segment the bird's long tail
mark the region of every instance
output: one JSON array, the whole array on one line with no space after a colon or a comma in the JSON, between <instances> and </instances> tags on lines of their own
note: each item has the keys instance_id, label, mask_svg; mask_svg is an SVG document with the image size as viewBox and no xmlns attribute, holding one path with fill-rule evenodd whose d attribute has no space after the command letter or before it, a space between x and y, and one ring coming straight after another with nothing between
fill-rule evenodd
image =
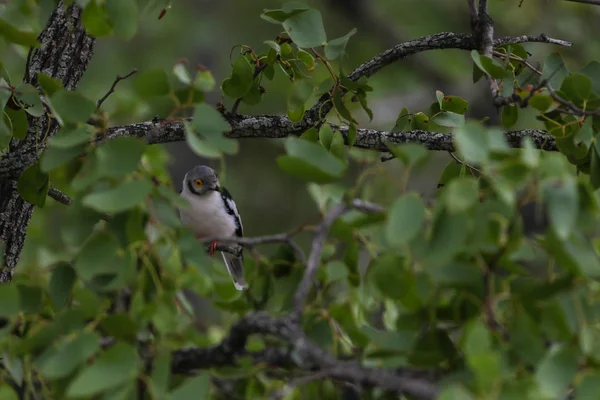
<instances>
[{"instance_id":1,"label":"bird's long tail","mask_svg":"<svg viewBox=\"0 0 600 400\"><path fill-rule=\"evenodd\" d=\"M243 263L243 257L238 257L230 253L225 252L221 252L224 262L230 275L237 290L245 290L248 286L244 278Z\"/></svg>"}]
</instances>

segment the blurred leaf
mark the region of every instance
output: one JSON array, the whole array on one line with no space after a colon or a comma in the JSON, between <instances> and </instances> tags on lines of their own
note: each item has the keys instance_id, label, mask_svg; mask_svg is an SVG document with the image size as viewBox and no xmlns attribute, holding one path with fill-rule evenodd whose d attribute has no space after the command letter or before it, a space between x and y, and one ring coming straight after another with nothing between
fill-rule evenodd
<instances>
[{"instance_id":1,"label":"blurred leaf","mask_svg":"<svg viewBox=\"0 0 600 400\"><path fill-rule=\"evenodd\" d=\"M444 111L434 115L432 118L432 122L438 125L446 127L455 127L464 124L465 120L463 115L451 112Z\"/></svg>"},{"instance_id":2,"label":"blurred leaf","mask_svg":"<svg viewBox=\"0 0 600 400\"><path fill-rule=\"evenodd\" d=\"M118 342L112 347L101 354L92 364L88 366L71 381L67 390L67 395L71 397L90 397L114 387L135 378L140 363L136 349L132 346L124 343Z\"/></svg>"},{"instance_id":3,"label":"blurred leaf","mask_svg":"<svg viewBox=\"0 0 600 400\"><path fill-rule=\"evenodd\" d=\"M584 375L582 379L578 382L575 388L575 394L574 398L578 400L594 400L600 397L600 372L596 371L590 371Z\"/></svg>"},{"instance_id":4,"label":"blurred leaf","mask_svg":"<svg viewBox=\"0 0 600 400\"><path fill-rule=\"evenodd\" d=\"M23 83L15 88L14 93L16 98L20 104L24 108L27 113L35 117L38 117L44 114L44 108L40 98L40 94L38 90L28 83Z\"/></svg>"},{"instance_id":5,"label":"blurred leaf","mask_svg":"<svg viewBox=\"0 0 600 400\"><path fill-rule=\"evenodd\" d=\"M389 244L395 246L405 244L415 237L421 231L425 217L425 209L422 201L417 194L406 194L397 199L390 208L388 212L388 219L386 223L386 238Z\"/></svg>"},{"instance_id":6,"label":"blurred leaf","mask_svg":"<svg viewBox=\"0 0 600 400\"><path fill-rule=\"evenodd\" d=\"M156 68L154 69L146 70L138 74L134 82L134 87L137 94L143 98L150 98L150 97L166 95L171 91L171 88L168 76L165 70L161 68Z\"/></svg>"},{"instance_id":7,"label":"blurred leaf","mask_svg":"<svg viewBox=\"0 0 600 400\"><path fill-rule=\"evenodd\" d=\"M561 180L547 180L542 184L545 201L548 203L548 215L552 226L559 238L564 240L568 238L575 225L579 210L579 195L576 183L573 178L569 177Z\"/></svg>"},{"instance_id":8,"label":"blurred leaf","mask_svg":"<svg viewBox=\"0 0 600 400\"><path fill-rule=\"evenodd\" d=\"M234 98L240 98L247 94L253 85L253 79L254 69L245 56L239 56L233 64L233 68L230 77L223 81L222 86L223 93L228 96Z\"/></svg>"},{"instance_id":9,"label":"blurred leaf","mask_svg":"<svg viewBox=\"0 0 600 400\"><path fill-rule=\"evenodd\" d=\"M548 351L546 355L538 365L535 374L536 381L544 396L551 398L556 398L565 394L565 390L575 377L578 366L578 355L574 349L559 345L553 345Z\"/></svg>"},{"instance_id":10,"label":"blurred leaf","mask_svg":"<svg viewBox=\"0 0 600 400\"><path fill-rule=\"evenodd\" d=\"M61 81L55 78L49 76L41 72L38 72L37 75L38 82L40 86L47 96L52 96L54 93L63 89L63 86Z\"/></svg>"},{"instance_id":11,"label":"blurred leaf","mask_svg":"<svg viewBox=\"0 0 600 400\"><path fill-rule=\"evenodd\" d=\"M214 78L211 72L207 70L199 70L195 78L193 83L196 88L204 92L212 91L216 83Z\"/></svg>"},{"instance_id":12,"label":"blurred leaf","mask_svg":"<svg viewBox=\"0 0 600 400\"><path fill-rule=\"evenodd\" d=\"M6 125L11 131L12 136L17 139L22 140L26 138L28 131L28 122L26 113L23 109L15 110L7 107L4 111L4 121Z\"/></svg>"},{"instance_id":13,"label":"blurred leaf","mask_svg":"<svg viewBox=\"0 0 600 400\"><path fill-rule=\"evenodd\" d=\"M43 296L42 290L39 286L20 284L17 285L19 291L20 303L20 308L23 313L32 314L38 313L43 303L42 294Z\"/></svg>"},{"instance_id":14,"label":"blurred leaf","mask_svg":"<svg viewBox=\"0 0 600 400\"><path fill-rule=\"evenodd\" d=\"M564 80L559 90L566 95L569 100L574 101L579 104L590 97L591 93L592 86L592 82L590 78L582 74L578 73L572 73L567 76Z\"/></svg>"},{"instance_id":15,"label":"blurred leaf","mask_svg":"<svg viewBox=\"0 0 600 400\"><path fill-rule=\"evenodd\" d=\"M71 374L79 366L86 362L88 358L95 354L100 348L100 338L96 332L80 332L76 337L67 338L55 347L50 347L45 350L35 362L41 375L47 379L54 380L64 378Z\"/></svg>"},{"instance_id":16,"label":"blurred leaf","mask_svg":"<svg viewBox=\"0 0 600 400\"><path fill-rule=\"evenodd\" d=\"M8 41L22 46L38 48L40 45L38 41L35 33L31 32L21 31L13 26L3 19L0 19L0 34L4 39Z\"/></svg>"},{"instance_id":17,"label":"blurred leaf","mask_svg":"<svg viewBox=\"0 0 600 400\"><path fill-rule=\"evenodd\" d=\"M327 39L320 11L313 9L309 9L307 10L293 15L284 20L282 25L286 32L296 45L301 48L308 48L321 46L326 44Z\"/></svg>"},{"instance_id":18,"label":"blurred leaf","mask_svg":"<svg viewBox=\"0 0 600 400\"><path fill-rule=\"evenodd\" d=\"M334 134L334 133L331 127L327 122L320 127L318 135L319 139L319 141L324 148L328 150L330 149Z\"/></svg>"},{"instance_id":19,"label":"blurred leaf","mask_svg":"<svg viewBox=\"0 0 600 400\"><path fill-rule=\"evenodd\" d=\"M302 61L309 71L313 71L315 67L315 63L314 58L311 54L301 48L298 48L298 58Z\"/></svg>"},{"instance_id":20,"label":"blurred leaf","mask_svg":"<svg viewBox=\"0 0 600 400\"><path fill-rule=\"evenodd\" d=\"M305 3L297 1L292 1L284 4L281 9L264 9L264 13L260 16L267 21L274 23L281 23L287 19L297 14L309 9L309 6Z\"/></svg>"},{"instance_id":21,"label":"blurred leaf","mask_svg":"<svg viewBox=\"0 0 600 400\"><path fill-rule=\"evenodd\" d=\"M101 320L100 327L106 334L117 339L134 342L137 334L138 328L137 324L133 321L129 315L121 313L109 315Z\"/></svg>"},{"instance_id":22,"label":"blurred leaf","mask_svg":"<svg viewBox=\"0 0 600 400\"><path fill-rule=\"evenodd\" d=\"M277 164L286 172L304 179L322 183L326 183L334 180L342 176L346 169L346 165L339 159L330 153L321 146L315 143L291 137L287 137L284 145L288 155L277 157Z\"/></svg>"},{"instance_id":23,"label":"blurred leaf","mask_svg":"<svg viewBox=\"0 0 600 400\"><path fill-rule=\"evenodd\" d=\"M448 186L443 189L443 193L445 204L449 212L453 214L456 213L461 213L470 209L479 202L479 185L477 180L469 177L462 178L458 178L451 181Z\"/></svg>"},{"instance_id":24,"label":"blurred leaf","mask_svg":"<svg viewBox=\"0 0 600 400\"><path fill-rule=\"evenodd\" d=\"M501 116L502 124L503 128L508 129L514 126L518 119L518 107L514 105L506 105L502 107L502 112Z\"/></svg>"},{"instance_id":25,"label":"blurred leaf","mask_svg":"<svg viewBox=\"0 0 600 400\"><path fill-rule=\"evenodd\" d=\"M144 200L150 193L152 189L152 184L147 180L137 180L133 181L126 181L113 188L101 191L97 191L87 195L83 199L83 204L100 212L106 212L110 213L119 212L132 208Z\"/></svg>"},{"instance_id":26,"label":"blurred leaf","mask_svg":"<svg viewBox=\"0 0 600 400\"><path fill-rule=\"evenodd\" d=\"M412 116L408 114L408 110L405 106L401 111L392 130L392 132L399 132L404 131L404 130L411 122Z\"/></svg>"},{"instance_id":27,"label":"blurred leaf","mask_svg":"<svg viewBox=\"0 0 600 400\"><path fill-rule=\"evenodd\" d=\"M60 263L54 267L50 280L49 287L49 295L55 310L60 311L66 304L71 295L72 288L76 280L76 273L70 265L66 263Z\"/></svg>"},{"instance_id":28,"label":"blurred leaf","mask_svg":"<svg viewBox=\"0 0 600 400\"><path fill-rule=\"evenodd\" d=\"M118 178L126 175L137 169L146 144L144 140L133 137L119 137L101 144L96 151L97 160L95 165L100 176L105 176Z\"/></svg>"},{"instance_id":29,"label":"blurred leaf","mask_svg":"<svg viewBox=\"0 0 600 400\"><path fill-rule=\"evenodd\" d=\"M546 112L551 106L553 102L553 100L551 96L547 95L543 95L536 93L528 100L528 104L529 104L536 109L541 112Z\"/></svg>"},{"instance_id":30,"label":"blurred leaf","mask_svg":"<svg viewBox=\"0 0 600 400\"><path fill-rule=\"evenodd\" d=\"M93 129L91 129L86 125L82 126L72 128L71 126L64 128L60 129L58 133L50 139L50 146L54 148L65 148L65 149L83 144L85 144L89 142L93 133Z\"/></svg>"},{"instance_id":31,"label":"blurred leaf","mask_svg":"<svg viewBox=\"0 0 600 400\"><path fill-rule=\"evenodd\" d=\"M351 36L353 36L357 31L356 27L352 29L352 30L345 35L339 38L334 39L328 42L324 47L326 59L331 60L337 59L343 55L345 51L346 46Z\"/></svg>"},{"instance_id":32,"label":"blurred leaf","mask_svg":"<svg viewBox=\"0 0 600 400\"><path fill-rule=\"evenodd\" d=\"M561 56L559 53L556 52L549 55L546 59L543 66L541 80L546 80L552 89L556 89L560 88L565 78L568 74L568 72Z\"/></svg>"},{"instance_id":33,"label":"blurred leaf","mask_svg":"<svg viewBox=\"0 0 600 400\"><path fill-rule=\"evenodd\" d=\"M50 99L50 103L54 112L63 119L70 122L86 122L95 110L96 106L94 102L86 98L80 94L72 91L61 90L52 95Z\"/></svg>"},{"instance_id":34,"label":"blurred leaf","mask_svg":"<svg viewBox=\"0 0 600 400\"><path fill-rule=\"evenodd\" d=\"M299 79L294 82L292 89L288 97L287 102L288 111L287 112L289 118L295 123L301 121L304 115L305 107L306 102L311 95L314 89L313 85L308 81L304 79Z\"/></svg>"},{"instance_id":35,"label":"blurred leaf","mask_svg":"<svg viewBox=\"0 0 600 400\"><path fill-rule=\"evenodd\" d=\"M173 71L174 75L177 77L180 82L188 86L191 82L191 78L183 62L179 62L174 66Z\"/></svg>"},{"instance_id":36,"label":"blurred leaf","mask_svg":"<svg viewBox=\"0 0 600 400\"><path fill-rule=\"evenodd\" d=\"M113 29L105 8L103 4L99 5L96 0L89 0L86 5L81 16L84 27L91 36L98 37L108 36L112 33Z\"/></svg>"},{"instance_id":37,"label":"blurred leaf","mask_svg":"<svg viewBox=\"0 0 600 400\"><path fill-rule=\"evenodd\" d=\"M344 103L342 96L342 91L339 86L334 90L333 101L334 107L341 116L348 121L356 124L358 123L352 116L352 115Z\"/></svg>"},{"instance_id":38,"label":"blurred leaf","mask_svg":"<svg viewBox=\"0 0 600 400\"><path fill-rule=\"evenodd\" d=\"M106 7L107 15L112 23L116 33L124 40L129 40L136 34L138 27L138 18L139 12L136 0L106 0Z\"/></svg>"},{"instance_id":39,"label":"blurred leaf","mask_svg":"<svg viewBox=\"0 0 600 400\"><path fill-rule=\"evenodd\" d=\"M0 397L4 400L19 400L19 398L17 394L13 389L8 383L2 383L4 384L0 384Z\"/></svg>"},{"instance_id":40,"label":"blurred leaf","mask_svg":"<svg viewBox=\"0 0 600 400\"><path fill-rule=\"evenodd\" d=\"M0 303L3 305L0 308L0 317L10 317L19 313L20 309L19 293L16 285L0 285Z\"/></svg>"},{"instance_id":41,"label":"blurred leaf","mask_svg":"<svg viewBox=\"0 0 600 400\"><path fill-rule=\"evenodd\" d=\"M19 177L17 186L19 194L22 198L31 204L40 207L44 207L49 187L49 175L41 170L39 163L35 163L23 171Z\"/></svg>"},{"instance_id":42,"label":"blurred leaf","mask_svg":"<svg viewBox=\"0 0 600 400\"><path fill-rule=\"evenodd\" d=\"M170 371L171 363L171 356L170 352L164 351L160 351L153 363L153 368L151 376L151 380L153 391L159 398L165 396L168 389Z\"/></svg>"},{"instance_id":43,"label":"blurred leaf","mask_svg":"<svg viewBox=\"0 0 600 400\"><path fill-rule=\"evenodd\" d=\"M600 96L600 62L596 61L591 61L583 68L582 68L580 72L590 78L592 82L592 90L595 95Z\"/></svg>"},{"instance_id":44,"label":"blurred leaf","mask_svg":"<svg viewBox=\"0 0 600 400\"><path fill-rule=\"evenodd\" d=\"M405 167L410 168L416 167L418 165L427 157L428 151L423 145L414 143L408 143L396 146L386 143L386 146L394 156L395 156L403 163Z\"/></svg>"},{"instance_id":45,"label":"blurred leaf","mask_svg":"<svg viewBox=\"0 0 600 400\"><path fill-rule=\"evenodd\" d=\"M355 124L349 124L348 129L347 136L348 146L351 147L355 144L358 133L357 134L357 129Z\"/></svg>"},{"instance_id":46,"label":"blurred leaf","mask_svg":"<svg viewBox=\"0 0 600 400\"><path fill-rule=\"evenodd\" d=\"M209 390L210 386L209 375L205 373L186 379L183 383L171 392L171 400L187 400L192 399L203 400L209 398Z\"/></svg>"}]
</instances>

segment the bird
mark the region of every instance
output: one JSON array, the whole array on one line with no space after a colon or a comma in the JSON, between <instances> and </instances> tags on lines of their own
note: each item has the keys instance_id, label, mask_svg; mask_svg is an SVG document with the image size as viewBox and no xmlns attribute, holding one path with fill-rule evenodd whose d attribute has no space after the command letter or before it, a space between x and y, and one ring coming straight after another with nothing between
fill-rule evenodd
<instances>
[{"instance_id":1,"label":"bird","mask_svg":"<svg viewBox=\"0 0 600 400\"><path fill-rule=\"evenodd\" d=\"M236 204L227 189L221 186L216 171L209 167L204 165L196 165L185 174L180 195L189 202L190 207L183 209L179 209L179 214L182 224L191 229L197 239L203 242L216 237L243 237L243 227L241 218L238 212ZM243 253L239 256L226 252L221 252L223 260L237 290L246 290L248 286L244 277L243 262ZM209 247L209 253L214 255L218 242L213 240Z\"/></svg>"}]
</instances>

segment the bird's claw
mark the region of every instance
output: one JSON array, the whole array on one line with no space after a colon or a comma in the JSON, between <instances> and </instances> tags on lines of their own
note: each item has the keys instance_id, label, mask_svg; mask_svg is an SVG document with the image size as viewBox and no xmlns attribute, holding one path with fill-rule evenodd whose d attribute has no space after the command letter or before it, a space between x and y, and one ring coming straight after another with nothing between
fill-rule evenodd
<instances>
[{"instance_id":1,"label":"bird's claw","mask_svg":"<svg viewBox=\"0 0 600 400\"><path fill-rule=\"evenodd\" d=\"M216 250L216 246L217 248L218 242L216 241L214 241L210 243L209 250L209 254L213 256Z\"/></svg>"}]
</instances>

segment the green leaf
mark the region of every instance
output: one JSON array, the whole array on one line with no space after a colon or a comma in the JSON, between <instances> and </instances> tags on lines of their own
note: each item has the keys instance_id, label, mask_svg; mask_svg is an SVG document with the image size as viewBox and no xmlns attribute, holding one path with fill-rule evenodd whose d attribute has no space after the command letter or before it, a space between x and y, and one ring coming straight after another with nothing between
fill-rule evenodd
<instances>
[{"instance_id":1,"label":"green leaf","mask_svg":"<svg viewBox=\"0 0 600 400\"><path fill-rule=\"evenodd\" d=\"M346 169L346 164L318 144L293 137L288 137L284 143L288 156L281 156L277 158L278 165L285 171L306 180L322 183L326 183L341 177Z\"/></svg>"},{"instance_id":2,"label":"green leaf","mask_svg":"<svg viewBox=\"0 0 600 400\"><path fill-rule=\"evenodd\" d=\"M63 128L54 136L50 140L50 146L56 148L68 148L84 144L89 142L93 133L93 129L86 125L82 126L76 127L75 128L69 127Z\"/></svg>"},{"instance_id":3,"label":"green leaf","mask_svg":"<svg viewBox=\"0 0 600 400\"><path fill-rule=\"evenodd\" d=\"M196 88L204 92L212 91L216 83L214 78L211 72L207 70L199 70L195 78L193 83Z\"/></svg>"},{"instance_id":4,"label":"green leaf","mask_svg":"<svg viewBox=\"0 0 600 400\"><path fill-rule=\"evenodd\" d=\"M134 87L137 94L144 98L148 98L158 96L167 95L171 90L170 82L167 74L165 70L161 68L155 68L140 73L134 81Z\"/></svg>"},{"instance_id":5,"label":"green leaf","mask_svg":"<svg viewBox=\"0 0 600 400\"><path fill-rule=\"evenodd\" d=\"M68 263L60 263L54 267L49 284L49 296L56 311L61 310L66 304L71 295L72 288L76 280L76 274L73 268Z\"/></svg>"},{"instance_id":6,"label":"green leaf","mask_svg":"<svg viewBox=\"0 0 600 400\"><path fill-rule=\"evenodd\" d=\"M547 95L542 95L538 93L536 93L529 99L528 104L529 104L536 109L541 112L545 112L552 106L553 100L551 96Z\"/></svg>"},{"instance_id":7,"label":"green leaf","mask_svg":"<svg viewBox=\"0 0 600 400\"><path fill-rule=\"evenodd\" d=\"M543 194L548 206L548 214L551 225L559 238L566 240L570 235L575 225L579 211L579 194L576 181L571 177L566 177L559 180L548 180L542 183Z\"/></svg>"},{"instance_id":8,"label":"green leaf","mask_svg":"<svg viewBox=\"0 0 600 400\"><path fill-rule=\"evenodd\" d=\"M88 366L79 374L71 382L67 390L67 395L71 397L85 397L90 398L95 395L135 378L140 364L137 352L134 346L119 342L99 356L94 363Z\"/></svg>"},{"instance_id":9,"label":"green leaf","mask_svg":"<svg viewBox=\"0 0 600 400\"><path fill-rule=\"evenodd\" d=\"M0 285L0 304L2 304L2 307L0 307L0 317L10 317L19 313L20 309L20 304L19 293L16 285Z\"/></svg>"},{"instance_id":10,"label":"green leaf","mask_svg":"<svg viewBox=\"0 0 600 400\"><path fill-rule=\"evenodd\" d=\"M77 123L78 122L86 122L96 109L96 106L94 102L75 92L62 90L55 93L50 99L50 103L55 114L56 114L66 121Z\"/></svg>"},{"instance_id":11,"label":"green leaf","mask_svg":"<svg viewBox=\"0 0 600 400\"><path fill-rule=\"evenodd\" d=\"M501 116L502 126L506 129L513 127L516 123L518 119L518 107L514 105L506 105L502 107L502 112Z\"/></svg>"},{"instance_id":12,"label":"green leaf","mask_svg":"<svg viewBox=\"0 0 600 400\"><path fill-rule=\"evenodd\" d=\"M591 95L592 86L592 82L590 78L585 75L578 73L572 73L567 76L564 80L559 90L566 95L569 100L577 102L579 104L588 99Z\"/></svg>"},{"instance_id":13,"label":"green leaf","mask_svg":"<svg viewBox=\"0 0 600 400\"><path fill-rule=\"evenodd\" d=\"M283 22L287 19L297 14L309 9L308 5L306 3L295 1L290 1L292 2L285 3L281 9L264 9L264 13L260 16L267 21L278 24Z\"/></svg>"},{"instance_id":14,"label":"green leaf","mask_svg":"<svg viewBox=\"0 0 600 400\"><path fill-rule=\"evenodd\" d=\"M411 168L416 166L427 157L428 153L427 149L423 145L414 143L410 143L399 145L393 145L389 143L386 143L386 146L392 154L398 158L407 168Z\"/></svg>"},{"instance_id":15,"label":"green leaf","mask_svg":"<svg viewBox=\"0 0 600 400\"><path fill-rule=\"evenodd\" d=\"M13 389L8 383L4 384L0 384L0 398L4 400L19 400L19 396L17 394Z\"/></svg>"},{"instance_id":16,"label":"green leaf","mask_svg":"<svg viewBox=\"0 0 600 400\"><path fill-rule=\"evenodd\" d=\"M38 82L40 86L47 96L52 96L56 92L63 89L63 86L61 81L38 71L37 78Z\"/></svg>"},{"instance_id":17,"label":"green leaf","mask_svg":"<svg viewBox=\"0 0 600 400\"><path fill-rule=\"evenodd\" d=\"M193 116L193 128L199 133L205 135L216 134L220 134L231 131L231 127L221 114L216 109L205 103L196 105Z\"/></svg>"},{"instance_id":18,"label":"green leaf","mask_svg":"<svg viewBox=\"0 0 600 400\"><path fill-rule=\"evenodd\" d=\"M118 258L119 244L115 236L105 231L100 231L92 236L85 244L78 255L74 266L81 279L90 280L99 275L109 275L117 272L118 264Z\"/></svg>"},{"instance_id":19,"label":"green leaf","mask_svg":"<svg viewBox=\"0 0 600 400\"><path fill-rule=\"evenodd\" d=\"M423 227L425 216L425 208L423 203L419 196L411 193L412 194L406 194L397 199L392 205L389 210L385 230L386 239L390 245L395 246L405 244L417 236Z\"/></svg>"},{"instance_id":20,"label":"green leaf","mask_svg":"<svg viewBox=\"0 0 600 400\"><path fill-rule=\"evenodd\" d=\"M568 386L573 380L577 372L578 364L578 355L575 350L561 345L553 345L538 365L535 374L535 379L543 395L549 398L557 398L564 394Z\"/></svg>"},{"instance_id":21,"label":"green leaf","mask_svg":"<svg viewBox=\"0 0 600 400\"><path fill-rule=\"evenodd\" d=\"M341 116L343 118L350 122L356 124L358 123L352 116L350 112L345 105L343 101L342 94L342 89L338 86L334 91L333 100L333 104L337 111Z\"/></svg>"},{"instance_id":22,"label":"green leaf","mask_svg":"<svg viewBox=\"0 0 600 400\"><path fill-rule=\"evenodd\" d=\"M99 176L114 177L122 177L137 169L142 155L146 146L146 141L133 137L119 137L101 144L96 150L96 169Z\"/></svg>"},{"instance_id":23,"label":"green leaf","mask_svg":"<svg viewBox=\"0 0 600 400\"><path fill-rule=\"evenodd\" d=\"M348 146L351 147L355 144L357 136L357 129L355 124L349 124L348 129L347 136Z\"/></svg>"},{"instance_id":24,"label":"green leaf","mask_svg":"<svg viewBox=\"0 0 600 400\"><path fill-rule=\"evenodd\" d=\"M194 399L201 400L208 399L210 386L209 375L204 373L197 376L186 379L183 383L171 392L171 400L185 400Z\"/></svg>"},{"instance_id":25,"label":"green leaf","mask_svg":"<svg viewBox=\"0 0 600 400\"><path fill-rule=\"evenodd\" d=\"M217 158L221 156L222 152L214 145L207 141L202 139L194 132L189 129L186 123L186 132L185 130L186 141L188 145L197 155L209 158Z\"/></svg>"},{"instance_id":26,"label":"green leaf","mask_svg":"<svg viewBox=\"0 0 600 400\"><path fill-rule=\"evenodd\" d=\"M401 111L392 130L392 132L399 132L403 131L406 127L406 126L410 124L412 116L408 114L408 110L405 106Z\"/></svg>"},{"instance_id":27,"label":"green leaf","mask_svg":"<svg viewBox=\"0 0 600 400\"><path fill-rule=\"evenodd\" d=\"M440 92L438 92L442 94L441 100L438 96L438 102L440 106L440 110L444 111L448 111L454 113L464 115L468 110L469 106L467 102L463 98L456 96L443 96L443 93ZM435 95L437 96L438 91Z\"/></svg>"},{"instance_id":28,"label":"green leaf","mask_svg":"<svg viewBox=\"0 0 600 400\"><path fill-rule=\"evenodd\" d=\"M234 63L231 76L223 81L222 86L223 93L228 96L234 98L240 98L247 94L253 85L253 79L254 69L245 56L239 56Z\"/></svg>"},{"instance_id":29,"label":"green leaf","mask_svg":"<svg viewBox=\"0 0 600 400\"><path fill-rule=\"evenodd\" d=\"M40 95L37 89L32 86L33 85L27 83L23 83L16 88L14 92L17 100L20 103L27 113L35 117L41 116L44 112L44 108L40 98Z\"/></svg>"},{"instance_id":30,"label":"green leaf","mask_svg":"<svg viewBox=\"0 0 600 400\"><path fill-rule=\"evenodd\" d=\"M443 194L446 207L451 214L461 213L470 209L479 202L479 187L478 182L475 178L465 177L452 180L449 185L443 189Z\"/></svg>"},{"instance_id":31,"label":"green leaf","mask_svg":"<svg viewBox=\"0 0 600 400\"><path fill-rule=\"evenodd\" d=\"M139 12L136 0L106 0L106 8L107 14L116 32L122 39L127 40L131 39L137 31L138 27L138 20Z\"/></svg>"},{"instance_id":32,"label":"green leaf","mask_svg":"<svg viewBox=\"0 0 600 400\"><path fill-rule=\"evenodd\" d=\"M286 32L296 45L301 48L310 48L325 45L327 40L321 14L317 9L309 9L305 11L294 15L284 20L282 24Z\"/></svg>"},{"instance_id":33,"label":"green leaf","mask_svg":"<svg viewBox=\"0 0 600 400\"><path fill-rule=\"evenodd\" d=\"M84 197L82 201L84 205L100 212L114 213L124 211L134 207L144 200L150 193L152 189L152 182L145 180L135 180L123 182L119 186L106 190L94 192Z\"/></svg>"},{"instance_id":34,"label":"green leaf","mask_svg":"<svg viewBox=\"0 0 600 400\"><path fill-rule=\"evenodd\" d=\"M600 62L596 61L590 61L580 72L590 78L592 82L592 91L598 96L600 96Z\"/></svg>"},{"instance_id":35,"label":"green leaf","mask_svg":"<svg viewBox=\"0 0 600 400\"><path fill-rule=\"evenodd\" d=\"M120 313L118 314L112 314L105 317L100 324L101 329L107 334L115 338L122 340L134 342L138 331L138 327L135 321L127 314Z\"/></svg>"},{"instance_id":36,"label":"green leaf","mask_svg":"<svg viewBox=\"0 0 600 400\"><path fill-rule=\"evenodd\" d=\"M331 145L334 135L334 133L331 127L328 123L324 123L319 130L318 137L319 137L319 141L324 148L328 150L330 149Z\"/></svg>"},{"instance_id":37,"label":"green leaf","mask_svg":"<svg viewBox=\"0 0 600 400\"><path fill-rule=\"evenodd\" d=\"M174 66L173 71L174 75L177 77L180 82L188 86L191 82L191 78L188 71L187 70L184 63L180 62Z\"/></svg>"},{"instance_id":38,"label":"green leaf","mask_svg":"<svg viewBox=\"0 0 600 400\"><path fill-rule=\"evenodd\" d=\"M80 155L85 151L86 145L81 145L68 148L49 147L42 155L40 163L40 167L43 172L48 172L68 162L74 158Z\"/></svg>"},{"instance_id":39,"label":"green leaf","mask_svg":"<svg viewBox=\"0 0 600 400\"><path fill-rule=\"evenodd\" d=\"M22 198L34 206L44 207L49 187L49 175L41 170L39 163L36 163L24 170L19 177L17 186L19 194Z\"/></svg>"},{"instance_id":40,"label":"green leaf","mask_svg":"<svg viewBox=\"0 0 600 400\"><path fill-rule=\"evenodd\" d=\"M303 132L300 136L300 140L301 139L309 141L314 142L320 141L319 140L320 133L316 129L313 125L312 127ZM327 125L326 123L322 126Z\"/></svg>"},{"instance_id":41,"label":"green leaf","mask_svg":"<svg viewBox=\"0 0 600 400\"><path fill-rule=\"evenodd\" d=\"M594 371L585 374L583 378L577 385L575 389L575 396L572 398L579 400L595 400L600 398L600 372Z\"/></svg>"},{"instance_id":42,"label":"green leaf","mask_svg":"<svg viewBox=\"0 0 600 400\"><path fill-rule=\"evenodd\" d=\"M162 398L165 396L168 389L171 364L171 356L170 352L164 350L159 352L159 353L154 360L153 364L153 368L151 376L151 380L153 389L153 393L156 393L158 398Z\"/></svg>"},{"instance_id":43,"label":"green leaf","mask_svg":"<svg viewBox=\"0 0 600 400\"><path fill-rule=\"evenodd\" d=\"M314 88L312 84L307 80L303 79L300 79L295 81L293 85L287 101L288 112L288 117L295 123L300 122L304 115L306 102L313 92Z\"/></svg>"},{"instance_id":44,"label":"green leaf","mask_svg":"<svg viewBox=\"0 0 600 400\"><path fill-rule=\"evenodd\" d=\"M464 115L451 112L447 111L443 111L436 114L432 117L432 122L438 125L446 127L454 127L459 126L464 124L465 120Z\"/></svg>"},{"instance_id":45,"label":"green leaf","mask_svg":"<svg viewBox=\"0 0 600 400\"><path fill-rule=\"evenodd\" d=\"M111 23L108 17L106 9L98 4L97 4L96 0L90 0L85 7L82 14L82 21L85 28L91 36L100 37L107 36L111 34L113 30Z\"/></svg>"},{"instance_id":46,"label":"green leaf","mask_svg":"<svg viewBox=\"0 0 600 400\"><path fill-rule=\"evenodd\" d=\"M476 50L471 50L471 57L479 69L486 73L490 76L495 79L500 79L507 78L509 73L506 69L495 60L480 53Z\"/></svg>"},{"instance_id":47,"label":"green leaf","mask_svg":"<svg viewBox=\"0 0 600 400\"><path fill-rule=\"evenodd\" d=\"M16 28L3 19L0 19L0 33L7 41L23 46L36 48L40 46L39 42L37 40L37 36L34 32L29 32L21 31Z\"/></svg>"},{"instance_id":48,"label":"green leaf","mask_svg":"<svg viewBox=\"0 0 600 400\"><path fill-rule=\"evenodd\" d=\"M315 67L314 57L309 53L301 48L298 48L298 58L302 61L309 71L313 71Z\"/></svg>"},{"instance_id":49,"label":"green leaf","mask_svg":"<svg viewBox=\"0 0 600 400\"><path fill-rule=\"evenodd\" d=\"M10 130L13 137L17 139L22 140L26 138L28 130L28 122L26 113L24 109L15 110L7 107L4 111L4 121L6 125Z\"/></svg>"},{"instance_id":50,"label":"green leaf","mask_svg":"<svg viewBox=\"0 0 600 400\"><path fill-rule=\"evenodd\" d=\"M560 88L565 78L568 74L568 72L561 56L559 53L556 52L551 54L546 59L543 66L541 80L546 80L552 89L556 89Z\"/></svg>"},{"instance_id":51,"label":"green leaf","mask_svg":"<svg viewBox=\"0 0 600 400\"><path fill-rule=\"evenodd\" d=\"M68 376L79 366L98 351L100 347L100 338L98 334L94 332L82 332L74 337L68 338L55 347L49 347L35 362L41 375L46 378L52 380L60 379Z\"/></svg>"},{"instance_id":52,"label":"green leaf","mask_svg":"<svg viewBox=\"0 0 600 400\"><path fill-rule=\"evenodd\" d=\"M325 53L325 57L329 60L333 60L339 58L344 54L346 46L351 36L357 32L357 28L353 28L352 30L345 35L339 38L334 39L330 41L325 45L324 49Z\"/></svg>"},{"instance_id":53,"label":"green leaf","mask_svg":"<svg viewBox=\"0 0 600 400\"><path fill-rule=\"evenodd\" d=\"M464 125L457 127L455 131L454 138L457 147L464 157L466 162L473 164L479 164L484 162L487 160L489 153L489 144L488 146L489 135L480 124L468 120Z\"/></svg>"},{"instance_id":54,"label":"green leaf","mask_svg":"<svg viewBox=\"0 0 600 400\"><path fill-rule=\"evenodd\" d=\"M412 116L410 128L416 130L423 130L427 131L430 129L429 126L429 119L427 115L422 112L418 112Z\"/></svg>"}]
</instances>

